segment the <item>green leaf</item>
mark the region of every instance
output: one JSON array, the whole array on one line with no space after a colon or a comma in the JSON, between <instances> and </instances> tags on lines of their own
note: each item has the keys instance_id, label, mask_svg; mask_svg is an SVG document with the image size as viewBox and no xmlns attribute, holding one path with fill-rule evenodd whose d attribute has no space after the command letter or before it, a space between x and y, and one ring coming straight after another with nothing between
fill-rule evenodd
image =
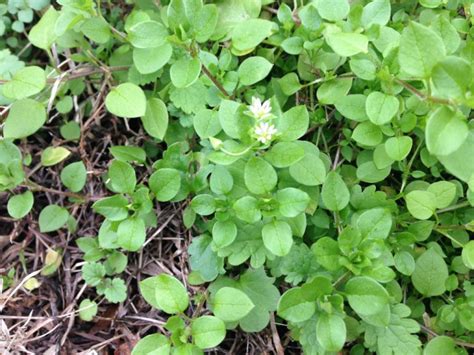
<instances>
[{"instance_id":1,"label":"green leaf","mask_svg":"<svg viewBox=\"0 0 474 355\"><path fill-rule=\"evenodd\" d=\"M366 101L366 108L367 114L371 122L377 125L383 125L390 122L395 115L398 111L399 107L399 103L398 99L394 96L375 91L369 94Z\"/></svg>"},{"instance_id":2,"label":"green leaf","mask_svg":"<svg viewBox=\"0 0 474 355\"><path fill-rule=\"evenodd\" d=\"M474 269L474 240L470 240L463 248L462 253L462 260L465 266L469 268L470 269Z\"/></svg>"},{"instance_id":3,"label":"green leaf","mask_svg":"<svg viewBox=\"0 0 474 355\"><path fill-rule=\"evenodd\" d=\"M365 28L368 28L374 24L382 26L386 25L389 22L391 14L391 5L389 0L375 0L370 2L363 8L361 20L362 23Z\"/></svg>"},{"instance_id":4,"label":"green leaf","mask_svg":"<svg viewBox=\"0 0 474 355\"><path fill-rule=\"evenodd\" d=\"M108 24L103 17L93 17L85 20L80 27L80 29L84 34L87 37L93 41L100 44L104 44L108 42L111 37L111 32Z\"/></svg>"},{"instance_id":5,"label":"green leaf","mask_svg":"<svg viewBox=\"0 0 474 355\"><path fill-rule=\"evenodd\" d=\"M260 220L262 216L258 204L258 200L251 196L244 196L238 200L233 204L233 208L238 218L248 223L255 223Z\"/></svg>"},{"instance_id":6,"label":"green leaf","mask_svg":"<svg viewBox=\"0 0 474 355\"><path fill-rule=\"evenodd\" d=\"M216 165L211 175L210 180L210 187L213 192L217 194L227 194L232 190L234 182L232 176L226 167L220 165Z\"/></svg>"},{"instance_id":7,"label":"green leaf","mask_svg":"<svg viewBox=\"0 0 474 355\"><path fill-rule=\"evenodd\" d=\"M304 135L308 129L309 121L309 115L306 106L301 105L290 108L292 109L286 111L276 123L276 127L279 133L278 139L281 141L292 141L296 140Z\"/></svg>"},{"instance_id":8,"label":"green leaf","mask_svg":"<svg viewBox=\"0 0 474 355\"><path fill-rule=\"evenodd\" d=\"M365 146L372 147L376 146L382 142L383 138L383 134L380 128L376 125L369 121L365 121L357 125L352 134L352 138L358 143Z\"/></svg>"},{"instance_id":9,"label":"green leaf","mask_svg":"<svg viewBox=\"0 0 474 355\"><path fill-rule=\"evenodd\" d=\"M41 157L41 161L42 165L47 167L55 165L66 159L71 153L69 150L63 147L48 147L42 152Z\"/></svg>"},{"instance_id":10,"label":"green leaf","mask_svg":"<svg viewBox=\"0 0 474 355\"><path fill-rule=\"evenodd\" d=\"M442 0L420 0L419 2L423 7L430 8L435 8L442 4Z\"/></svg>"},{"instance_id":11,"label":"green leaf","mask_svg":"<svg viewBox=\"0 0 474 355\"><path fill-rule=\"evenodd\" d=\"M339 174L333 171L331 171L327 176L325 181L323 185L321 194L323 202L327 209L334 211L340 211L348 205L350 197L350 193L346 185Z\"/></svg>"},{"instance_id":12,"label":"green leaf","mask_svg":"<svg viewBox=\"0 0 474 355\"><path fill-rule=\"evenodd\" d=\"M415 268L415 261L413 257L409 252L405 251L400 251L395 254L394 257L395 266L398 271L404 275L409 276L414 272Z\"/></svg>"},{"instance_id":13,"label":"green leaf","mask_svg":"<svg viewBox=\"0 0 474 355\"><path fill-rule=\"evenodd\" d=\"M316 4L315 4L320 16L324 19L331 21L337 21L342 20L348 16L350 9L349 0L334 0L330 1L324 0L316 0Z\"/></svg>"},{"instance_id":14,"label":"green leaf","mask_svg":"<svg viewBox=\"0 0 474 355\"><path fill-rule=\"evenodd\" d=\"M139 283L140 291L142 295L149 304L156 308L164 311L169 314L174 314L183 312L189 307L189 299L187 291L181 282L171 275L161 274L160 275L148 278Z\"/></svg>"},{"instance_id":15,"label":"green leaf","mask_svg":"<svg viewBox=\"0 0 474 355\"><path fill-rule=\"evenodd\" d=\"M262 234L263 242L266 248L271 251L274 255L281 256L288 254L290 250L293 243L292 233L290 225L288 223L281 221L274 221L265 225L262 230Z\"/></svg>"},{"instance_id":16,"label":"green leaf","mask_svg":"<svg viewBox=\"0 0 474 355\"><path fill-rule=\"evenodd\" d=\"M446 336L436 336L429 341L426 345L423 351L423 355L438 355L455 354L457 353L456 348L456 344L453 338Z\"/></svg>"},{"instance_id":17,"label":"green leaf","mask_svg":"<svg viewBox=\"0 0 474 355\"><path fill-rule=\"evenodd\" d=\"M290 72L283 77L278 80L278 81L280 85L281 89L285 95L289 96L294 94L301 89L301 85L297 74L293 72Z\"/></svg>"},{"instance_id":18,"label":"green leaf","mask_svg":"<svg viewBox=\"0 0 474 355\"><path fill-rule=\"evenodd\" d=\"M242 105L238 102L227 100L222 100L219 109L219 121L223 130L229 137L234 138L241 138L242 135L247 135L248 131L251 127L248 119L246 119L241 115L242 111Z\"/></svg>"},{"instance_id":19,"label":"green leaf","mask_svg":"<svg viewBox=\"0 0 474 355\"><path fill-rule=\"evenodd\" d=\"M169 119L168 112L166 106L162 100L156 98L152 98L147 101L145 114L141 118L142 123L146 132L151 136L158 139L162 140L167 132Z\"/></svg>"},{"instance_id":20,"label":"green leaf","mask_svg":"<svg viewBox=\"0 0 474 355\"><path fill-rule=\"evenodd\" d=\"M426 251L416 260L415 269L411 277L412 282L416 290L425 296L438 296L442 294L446 291L445 282L449 275L447 266L443 258L432 248Z\"/></svg>"},{"instance_id":21,"label":"green leaf","mask_svg":"<svg viewBox=\"0 0 474 355\"><path fill-rule=\"evenodd\" d=\"M166 16L167 16L169 26L176 31L181 29L181 31L186 31L189 29L191 21L202 8L202 0L171 0L168 7Z\"/></svg>"},{"instance_id":22,"label":"green leaf","mask_svg":"<svg viewBox=\"0 0 474 355\"><path fill-rule=\"evenodd\" d=\"M89 299L85 299L80 303L79 308L79 317L84 321L92 321L92 320L97 313L98 309L98 306L96 302L92 301Z\"/></svg>"},{"instance_id":23,"label":"green leaf","mask_svg":"<svg viewBox=\"0 0 474 355\"><path fill-rule=\"evenodd\" d=\"M368 277L353 277L346 283L345 292L350 305L353 310L360 315L365 316L370 316L384 311L389 305L389 295L385 288L374 280Z\"/></svg>"},{"instance_id":24,"label":"green leaf","mask_svg":"<svg viewBox=\"0 0 474 355\"><path fill-rule=\"evenodd\" d=\"M365 95L357 94L353 94L351 95L345 95L339 98L335 104L337 110L345 117L352 120L361 122L369 119L366 112L366 102L367 98Z\"/></svg>"},{"instance_id":25,"label":"green leaf","mask_svg":"<svg viewBox=\"0 0 474 355\"><path fill-rule=\"evenodd\" d=\"M69 217L68 211L64 208L54 204L46 206L40 213L39 220L40 232L45 233L55 231L63 227L66 223Z\"/></svg>"},{"instance_id":26,"label":"green leaf","mask_svg":"<svg viewBox=\"0 0 474 355\"><path fill-rule=\"evenodd\" d=\"M68 113L73 109L73 101L71 97L72 96L64 96L63 98L56 103L56 108L58 112L63 114Z\"/></svg>"},{"instance_id":27,"label":"green leaf","mask_svg":"<svg viewBox=\"0 0 474 355\"><path fill-rule=\"evenodd\" d=\"M248 296L255 306L246 316L239 321L240 327L246 332L257 332L262 330L270 323L270 313L276 310L278 301L280 294L278 290L274 285L275 279L267 276L262 266L257 269L249 269L242 274L238 283L238 288L244 292Z\"/></svg>"},{"instance_id":28,"label":"green leaf","mask_svg":"<svg viewBox=\"0 0 474 355\"><path fill-rule=\"evenodd\" d=\"M403 318L402 316L393 313L386 325L378 324L367 325L366 333L367 345L375 352L379 353L388 352L394 354L420 354L421 343L417 335L415 334L420 332L420 326L416 320ZM401 309L404 311L403 316L407 316L410 311L406 306L400 304L394 307L394 310Z\"/></svg>"},{"instance_id":29,"label":"green leaf","mask_svg":"<svg viewBox=\"0 0 474 355\"><path fill-rule=\"evenodd\" d=\"M416 218L422 220L428 219L432 216L436 209L436 196L432 193L428 191L422 191L416 190L408 193L405 197L407 208L411 215Z\"/></svg>"},{"instance_id":30,"label":"green leaf","mask_svg":"<svg viewBox=\"0 0 474 355\"><path fill-rule=\"evenodd\" d=\"M112 89L108 94L105 100L105 104L108 111L113 114L120 117L129 118L144 116L146 111L147 105L145 94L141 88L134 84L130 83L123 83Z\"/></svg>"},{"instance_id":31,"label":"green leaf","mask_svg":"<svg viewBox=\"0 0 474 355\"><path fill-rule=\"evenodd\" d=\"M294 287L287 290L281 297L278 304L278 315L284 319L288 321L296 323L306 321L312 317L316 309L316 302L314 302L314 299L309 298L302 288L298 287Z\"/></svg>"},{"instance_id":32,"label":"green leaf","mask_svg":"<svg viewBox=\"0 0 474 355\"><path fill-rule=\"evenodd\" d=\"M195 38L197 42L202 43L206 42L212 35L215 31L219 15L217 6L213 4L205 4L202 8L191 20L192 26L194 30L195 34Z\"/></svg>"},{"instance_id":33,"label":"green leaf","mask_svg":"<svg viewBox=\"0 0 474 355\"><path fill-rule=\"evenodd\" d=\"M80 126L77 122L73 121L69 121L60 127L60 132L63 138L67 140L77 140L79 139L81 134L81 130Z\"/></svg>"},{"instance_id":34,"label":"green leaf","mask_svg":"<svg viewBox=\"0 0 474 355\"><path fill-rule=\"evenodd\" d=\"M412 148L413 142L411 137L405 136L399 137L392 137L388 139L385 143L385 151L388 157L396 161L400 161L406 158L410 152Z\"/></svg>"},{"instance_id":35,"label":"green leaf","mask_svg":"<svg viewBox=\"0 0 474 355\"><path fill-rule=\"evenodd\" d=\"M352 78L337 78L325 82L321 85L317 91L317 97L320 104L331 104L331 105L335 104L344 98L345 95L347 95L351 88L353 82Z\"/></svg>"},{"instance_id":36,"label":"green leaf","mask_svg":"<svg viewBox=\"0 0 474 355\"><path fill-rule=\"evenodd\" d=\"M447 181L440 181L432 184L428 187L427 191L432 193L435 195L436 205L436 209L440 209L448 207L454 200L456 197L457 189L455 184Z\"/></svg>"},{"instance_id":37,"label":"green leaf","mask_svg":"<svg viewBox=\"0 0 474 355\"><path fill-rule=\"evenodd\" d=\"M244 174L245 184L249 190L251 192L255 194L264 194L270 192L276 186L277 182L277 175L273 167L267 162L261 158L255 157L251 157L248 161L245 166Z\"/></svg>"},{"instance_id":38,"label":"green leaf","mask_svg":"<svg viewBox=\"0 0 474 355\"><path fill-rule=\"evenodd\" d=\"M376 79L377 68L373 61L365 58L367 57L361 55L360 58L352 58L350 61L350 67L353 72L357 77L368 81L372 81Z\"/></svg>"},{"instance_id":39,"label":"green leaf","mask_svg":"<svg viewBox=\"0 0 474 355\"><path fill-rule=\"evenodd\" d=\"M427 27L416 22L411 21L405 28L402 33L400 41L399 55L398 56L401 69L409 75L418 78L425 78L429 77L433 68L446 54L445 46L442 40L438 34Z\"/></svg>"},{"instance_id":40,"label":"green leaf","mask_svg":"<svg viewBox=\"0 0 474 355\"><path fill-rule=\"evenodd\" d=\"M118 278L114 278L111 280L107 280L104 291L105 298L112 303L119 303L125 301L127 297L127 288L123 279Z\"/></svg>"},{"instance_id":41,"label":"green leaf","mask_svg":"<svg viewBox=\"0 0 474 355\"><path fill-rule=\"evenodd\" d=\"M273 66L274 65L264 58L259 56L251 57L244 60L241 64L238 69L238 74L241 84L248 86L252 85L264 79L270 72Z\"/></svg>"},{"instance_id":42,"label":"green leaf","mask_svg":"<svg viewBox=\"0 0 474 355\"><path fill-rule=\"evenodd\" d=\"M375 148L373 156L373 162L377 169L382 169L390 166L394 163L393 159L389 157L386 151L385 144L380 144Z\"/></svg>"},{"instance_id":43,"label":"green leaf","mask_svg":"<svg viewBox=\"0 0 474 355\"><path fill-rule=\"evenodd\" d=\"M226 334L226 330L225 323L220 319L216 317L212 316L202 316L193 320L191 326L191 334L193 338L193 341L199 348L204 349L212 348L220 344L224 339Z\"/></svg>"},{"instance_id":44,"label":"green leaf","mask_svg":"<svg viewBox=\"0 0 474 355\"><path fill-rule=\"evenodd\" d=\"M279 168L284 168L289 167L304 158L305 152L303 148L298 144L294 142L279 142L272 147L264 156L265 159L271 163L274 167Z\"/></svg>"},{"instance_id":45,"label":"green leaf","mask_svg":"<svg viewBox=\"0 0 474 355\"><path fill-rule=\"evenodd\" d=\"M183 88L191 86L199 77L201 70L201 63L199 58L187 58L185 57L180 59L173 64L170 69L170 74L171 80L174 86L178 88Z\"/></svg>"},{"instance_id":46,"label":"green leaf","mask_svg":"<svg viewBox=\"0 0 474 355\"><path fill-rule=\"evenodd\" d=\"M292 218L297 216L305 211L310 201L309 195L305 192L301 190L294 188L286 188L278 191L276 195L277 200L279 205L279 210L282 215L286 217Z\"/></svg>"},{"instance_id":47,"label":"green leaf","mask_svg":"<svg viewBox=\"0 0 474 355\"><path fill-rule=\"evenodd\" d=\"M337 32L335 33L330 33L326 35L326 39L327 43L335 53L343 57L348 57L353 56L360 53L368 53L368 40L367 36L357 33L353 33Z\"/></svg>"},{"instance_id":48,"label":"green leaf","mask_svg":"<svg viewBox=\"0 0 474 355\"><path fill-rule=\"evenodd\" d=\"M81 237L76 240L76 244L78 245L79 249L85 253L84 260L88 261L93 262L97 261L101 259L105 256L105 251L100 248L98 238L92 237Z\"/></svg>"},{"instance_id":49,"label":"green leaf","mask_svg":"<svg viewBox=\"0 0 474 355\"><path fill-rule=\"evenodd\" d=\"M322 314L318 319L316 328L316 332L318 341L326 351L332 351L336 352L342 349L346 340L346 326L344 320L340 316L332 314Z\"/></svg>"},{"instance_id":50,"label":"green leaf","mask_svg":"<svg viewBox=\"0 0 474 355\"><path fill-rule=\"evenodd\" d=\"M466 182L467 182L471 175L474 174L474 130L471 130L467 138L458 149L454 152L448 155L444 156L437 156L438 160L442 163L446 170L458 178Z\"/></svg>"},{"instance_id":51,"label":"green leaf","mask_svg":"<svg viewBox=\"0 0 474 355\"><path fill-rule=\"evenodd\" d=\"M203 109L196 114L193 120L193 124L196 132L202 140L204 139L215 136L222 130L218 116L218 113L215 111L207 109Z\"/></svg>"},{"instance_id":52,"label":"green leaf","mask_svg":"<svg viewBox=\"0 0 474 355\"><path fill-rule=\"evenodd\" d=\"M117 231L117 242L119 246L126 250L131 251L138 251L143 245L145 241L146 237L146 232L145 223L142 218L135 217L125 219L119 225Z\"/></svg>"},{"instance_id":53,"label":"green leaf","mask_svg":"<svg viewBox=\"0 0 474 355\"><path fill-rule=\"evenodd\" d=\"M35 46L44 50L49 50L52 44L56 41L57 37L55 33L55 28L56 22L60 14L53 6L50 6L46 12L42 16L40 20L31 29L28 35L29 41Z\"/></svg>"},{"instance_id":54,"label":"green leaf","mask_svg":"<svg viewBox=\"0 0 474 355\"><path fill-rule=\"evenodd\" d=\"M213 196L208 194L202 194L195 196L192 200L190 206L191 204L192 209L198 214L202 216L205 216L210 215L215 212L216 208L216 202Z\"/></svg>"},{"instance_id":55,"label":"green leaf","mask_svg":"<svg viewBox=\"0 0 474 355\"><path fill-rule=\"evenodd\" d=\"M438 63L433 67L432 78L433 84L436 90L436 94L441 97L450 98L463 98L471 81L471 67L468 61L459 57L449 56Z\"/></svg>"},{"instance_id":56,"label":"green leaf","mask_svg":"<svg viewBox=\"0 0 474 355\"><path fill-rule=\"evenodd\" d=\"M115 159L125 162L132 162L145 163L146 159L146 154L145 150L139 147L128 145L130 146L114 146L110 148L110 152Z\"/></svg>"},{"instance_id":57,"label":"green leaf","mask_svg":"<svg viewBox=\"0 0 474 355\"><path fill-rule=\"evenodd\" d=\"M8 116L4 124L3 132L4 138L24 138L33 134L41 128L46 121L46 111L43 105L40 103L31 99L22 99L24 100L15 101L10 108Z\"/></svg>"},{"instance_id":58,"label":"green leaf","mask_svg":"<svg viewBox=\"0 0 474 355\"><path fill-rule=\"evenodd\" d=\"M34 202L34 197L32 191L25 191L24 193L16 195L10 197L7 204L7 209L8 213L11 217L16 219L20 219L26 216L31 210L33 206Z\"/></svg>"},{"instance_id":59,"label":"green leaf","mask_svg":"<svg viewBox=\"0 0 474 355\"><path fill-rule=\"evenodd\" d=\"M21 69L15 73L10 81L6 83L3 87L3 95L11 99L20 100L39 93L45 87L46 83L46 76L44 71L42 68L35 66L29 66Z\"/></svg>"},{"instance_id":60,"label":"green leaf","mask_svg":"<svg viewBox=\"0 0 474 355\"><path fill-rule=\"evenodd\" d=\"M181 177L179 171L175 169L168 168L164 168L157 171L152 174L149 179L149 185L151 189L155 195L157 200L162 202L169 201L175 197L178 193L181 187Z\"/></svg>"},{"instance_id":61,"label":"green leaf","mask_svg":"<svg viewBox=\"0 0 474 355\"><path fill-rule=\"evenodd\" d=\"M149 48L134 48L133 53L133 62L137 69L141 74L148 74L155 73L167 64L171 58L173 52L173 48L169 43L165 43L162 45L157 47Z\"/></svg>"},{"instance_id":62,"label":"green leaf","mask_svg":"<svg viewBox=\"0 0 474 355\"><path fill-rule=\"evenodd\" d=\"M214 250L215 246L212 238L207 235L196 237L194 237L191 244L188 249L189 256L189 263L193 271L197 272L202 282L207 282L215 280L218 275L224 272L223 266L224 262L223 258L219 257Z\"/></svg>"},{"instance_id":63,"label":"green leaf","mask_svg":"<svg viewBox=\"0 0 474 355\"><path fill-rule=\"evenodd\" d=\"M431 20L431 29L432 29L439 34L446 48L446 53L451 54L455 53L461 44L461 40L460 35L457 30L463 31L458 28L454 26L455 21L451 22L452 19L442 14L438 14L435 18Z\"/></svg>"},{"instance_id":64,"label":"green leaf","mask_svg":"<svg viewBox=\"0 0 474 355\"><path fill-rule=\"evenodd\" d=\"M217 221L214 225L212 229L212 236L213 240L218 248L223 248L231 244L235 239L237 235L237 226L231 221Z\"/></svg>"},{"instance_id":65,"label":"green leaf","mask_svg":"<svg viewBox=\"0 0 474 355\"><path fill-rule=\"evenodd\" d=\"M72 163L66 166L61 172L60 178L63 184L73 192L78 192L83 189L85 185L87 177L87 173L86 168L82 161Z\"/></svg>"},{"instance_id":66,"label":"green leaf","mask_svg":"<svg viewBox=\"0 0 474 355\"><path fill-rule=\"evenodd\" d=\"M151 20L140 22L130 28L128 35L128 39L135 48L152 48L159 47L165 44L167 39L168 33L167 29L160 23L155 21Z\"/></svg>"},{"instance_id":67,"label":"green leaf","mask_svg":"<svg viewBox=\"0 0 474 355\"><path fill-rule=\"evenodd\" d=\"M236 26L232 32L232 46L238 50L242 52L251 50L259 44L266 38L271 35L273 30L274 24L270 21L262 19L248 19L248 20L241 22Z\"/></svg>"},{"instance_id":68,"label":"green leaf","mask_svg":"<svg viewBox=\"0 0 474 355\"><path fill-rule=\"evenodd\" d=\"M317 10L314 2L299 9L300 10L298 14L301 20L301 24L307 29L315 31L321 28L322 23L322 19Z\"/></svg>"},{"instance_id":69,"label":"green leaf","mask_svg":"<svg viewBox=\"0 0 474 355\"><path fill-rule=\"evenodd\" d=\"M128 208L129 202L126 198L121 195L116 195L104 198L97 201L92 206L95 212L102 215L111 221L119 221L123 220L128 217Z\"/></svg>"},{"instance_id":70,"label":"green leaf","mask_svg":"<svg viewBox=\"0 0 474 355\"><path fill-rule=\"evenodd\" d=\"M426 144L428 149L431 154L445 156L455 152L464 142L467 139L469 132L468 126L466 120L460 112L453 111L446 106L442 106L429 117L426 127Z\"/></svg>"},{"instance_id":71,"label":"green leaf","mask_svg":"<svg viewBox=\"0 0 474 355\"><path fill-rule=\"evenodd\" d=\"M373 183L379 182L384 180L390 173L391 169L390 165L385 167L379 170L373 161L368 161L361 164L357 169L356 174L357 178L364 182Z\"/></svg>"},{"instance_id":72,"label":"green leaf","mask_svg":"<svg viewBox=\"0 0 474 355\"><path fill-rule=\"evenodd\" d=\"M391 215L388 210L381 208L373 208L362 213L358 218L356 223L359 230L361 234L364 238L373 239L384 239L388 237L390 233L392 225L392 219Z\"/></svg>"},{"instance_id":73,"label":"green leaf","mask_svg":"<svg viewBox=\"0 0 474 355\"><path fill-rule=\"evenodd\" d=\"M120 252L116 251L114 251L108 255L106 260L104 264L106 271L108 275L112 275L122 273L126 268L128 263L128 259L126 255Z\"/></svg>"},{"instance_id":74,"label":"green leaf","mask_svg":"<svg viewBox=\"0 0 474 355\"><path fill-rule=\"evenodd\" d=\"M106 273L104 266L101 264L93 262L94 263L85 263L82 268L82 277L88 286L96 286L101 282L104 277Z\"/></svg>"},{"instance_id":75,"label":"green leaf","mask_svg":"<svg viewBox=\"0 0 474 355\"><path fill-rule=\"evenodd\" d=\"M136 178L135 171L132 166L128 163L118 160L114 160L109 168L108 174L114 191L122 193L131 193L134 191L136 184Z\"/></svg>"},{"instance_id":76,"label":"green leaf","mask_svg":"<svg viewBox=\"0 0 474 355\"><path fill-rule=\"evenodd\" d=\"M154 334L148 335L138 341L138 342L134 347L132 351L132 355L156 355L169 354L171 350L171 346L167 337L161 334Z\"/></svg>"},{"instance_id":77,"label":"green leaf","mask_svg":"<svg viewBox=\"0 0 474 355\"><path fill-rule=\"evenodd\" d=\"M312 247L314 253L319 264L320 264L325 268L330 271L336 271L339 267L339 259L341 254L339 248L338 242L328 237L323 237L316 242Z\"/></svg>"},{"instance_id":78,"label":"green leaf","mask_svg":"<svg viewBox=\"0 0 474 355\"><path fill-rule=\"evenodd\" d=\"M303 185L310 186L315 186L323 184L326 178L326 168L324 164L321 159L317 156L313 154L306 154L303 158L294 164L289 168L289 172L292 178L299 183Z\"/></svg>"},{"instance_id":79,"label":"green leaf","mask_svg":"<svg viewBox=\"0 0 474 355\"><path fill-rule=\"evenodd\" d=\"M300 37L295 37L290 37L284 40L281 44L282 49L287 53L290 54L296 55L300 54L303 50L303 48L304 40Z\"/></svg>"},{"instance_id":80,"label":"green leaf","mask_svg":"<svg viewBox=\"0 0 474 355\"><path fill-rule=\"evenodd\" d=\"M231 287L223 287L217 291L212 302L214 315L226 322L234 322L243 318L254 308L254 304L246 294L238 289Z\"/></svg>"}]
</instances>

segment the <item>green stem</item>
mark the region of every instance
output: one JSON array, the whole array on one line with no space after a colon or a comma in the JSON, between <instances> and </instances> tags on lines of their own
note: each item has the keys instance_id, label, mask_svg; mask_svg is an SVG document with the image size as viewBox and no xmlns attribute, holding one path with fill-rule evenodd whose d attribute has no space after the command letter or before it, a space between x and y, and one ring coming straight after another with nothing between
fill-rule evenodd
<instances>
[{"instance_id":1,"label":"green stem","mask_svg":"<svg viewBox=\"0 0 474 355\"><path fill-rule=\"evenodd\" d=\"M402 195L403 192L406 186L410 171L415 159L419 152L423 143L423 139L421 139L419 144L418 145L409 162L403 174L403 178L402 183L399 194L399 196Z\"/></svg>"},{"instance_id":2,"label":"green stem","mask_svg":"<svg viewBox=\"0 0 474 355\"><path fill-rule=\"evenodd\" d=\"M461 247L464 247L464 245L462 244L454 238L448 234L448 233L444 231L439 229L435 229L435 231L441 234L449 239L455 244Z\"/></svg>"},{"instance_id":3,"label":"green stem","mask_svg":"<svg viewBox=\"0 0 474 355\"><path fill-rule=\"evenodd\" d=\"M464 201L457 204L441 209L436 212L438 214L439 214L452 211L463 208L471 206L470 202L468 201Z\"/></svg>"},{"instance_id":4,"label":"green stem","mask_svg":"<svg viewBox=\"0 0 474 355\"><path fill-rule=\"evenodd\" d=\"M202 71L213 83L225 97L229 98L230 96L223 86L217 79L208 69L204 64L202 64L201 69Z\"/></svg>"},{"instance_id":5,"label":"green stem","mask_svg":"<svg viewBox=\"0 0 474 355\"><path fill-rule=\"evenodd\" d=\"M352 273L349 271L348 271L345 273L335 281L332 285L335 289L336 288Z\"/></svg>"},{"instance_id":6,"label":"green stem","mask_svg":"<svg viewBox=\"0 0 474 355\"><path fill-rule=\"evenodd\" d=\"M432 95L427 95L422 92L410 84L400 79L396 78L395 77L394 81L399 84L422 100L447 105L455 105L456 103L450 100L431 96Z\"/></svg>"},{"instance_id":7,"label":"green stem","mask_svg":"<svg viewBox=\"0 0 474 355\"><path fill-rule=\"evenodd\" d=\"M252 149L255 145L254 143L243 150L239 152L234 153L234 152L227 151L226 149L221 147L220 150L226 154L232 156L241 156L245 154Z\"/></svg>"}]
</instances>

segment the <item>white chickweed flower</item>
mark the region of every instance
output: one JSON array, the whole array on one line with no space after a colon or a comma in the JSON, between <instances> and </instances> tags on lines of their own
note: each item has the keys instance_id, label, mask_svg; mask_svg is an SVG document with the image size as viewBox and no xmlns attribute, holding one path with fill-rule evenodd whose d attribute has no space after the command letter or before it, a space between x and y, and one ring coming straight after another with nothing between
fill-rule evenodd
<instances>
[{"instance_id":1,"label":"white chickweed flower","mask_svg":"<svg viewBox=\"0 0 474 355\"><path fill-rule=\"evenodd\" d=\"M271 113L272 109L270 104L270 100L268 100L262 103L260 99L256 97L252 97L252 103L249 107L249 109L252 114L255 118L259 120L267 118L271 116Z\"/></svg>"},{"instance_id":2,"label":"white chickweed flower","mask_svg":"<svg viewBox=\"0 0 474 355\"><path fill-rule=\"evenodd\" d=\"M277 134L277 130L274 125L266 122L261 122L255 127L254 131L257 137L257 140L264 144L265 144L270 141L271 141L273 135Z\"/></svg>"}]
</instances>

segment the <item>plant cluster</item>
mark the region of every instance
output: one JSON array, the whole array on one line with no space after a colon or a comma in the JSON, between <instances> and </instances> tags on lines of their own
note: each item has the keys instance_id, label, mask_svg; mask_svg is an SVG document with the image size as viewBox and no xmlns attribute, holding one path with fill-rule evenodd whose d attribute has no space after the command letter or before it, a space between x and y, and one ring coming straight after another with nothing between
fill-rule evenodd
<instances>
[{"instance_id":1,"label":"plant cluster","mask_svg":"<svg viewBox=\"0 0 474 355\"><path fill-rule=\"evenodd\" d=\"M273 314L286 324L289 336L308 354L334 353L348 347L353 355L374 352L381 354L467 354L474 341L474 287L470 278L474 263L474 170L474 125L471 119L474 60L472 0L312 0L218 0L127 1L125 6L112 6L90 0L63 0L45 10L36 24L28 30L28 40L50 63L24 63L5 49L0 54L0 102L4 105L0 161L0 191L9 192L8 213L14 219L24 218L35 205L35 191L47 191L25 172L35 158L21 149L21 143L40 134L55 120L66 143L81 145L84 123L72 118L74 110L81 110L86 118L101 108L135 126L148 137L144 145L117 145L110 148L111 161L102 179L110 194L93 199L84 192L89 170L84 162L63 145L46 147L41 153L40 166L58 168L70 205L47 204L38 215L39 231L49 234L66 227L73 234L77 225L71 207L82 203L104 219L96 236L79 236L75 241L84 254L82 279L109 303L124 302L128 293L123 277L130 254L147 247L152 229L158 228L156 204L180 203L183 223L195 235L188 250L191 272L184 282L200 290L191 298L182 282L164 273L139 282L141 295L152 306L170 315L165 334L146 335L137 345L133 354L192 354L220 345L229 329L256 333L268 326ZM98 312L97 300L84 299L78 309L82 319L91 321ZM44 274L51 275L61 264L61 250L51 250ZM90 91L106 89L103 106L87 99ZM67 71L58 63L62 55L74 62ZM82 77L98 78L86 87ZM147 178L137 179L137 171L145 169Z\"/></svg>"}]
</instances>

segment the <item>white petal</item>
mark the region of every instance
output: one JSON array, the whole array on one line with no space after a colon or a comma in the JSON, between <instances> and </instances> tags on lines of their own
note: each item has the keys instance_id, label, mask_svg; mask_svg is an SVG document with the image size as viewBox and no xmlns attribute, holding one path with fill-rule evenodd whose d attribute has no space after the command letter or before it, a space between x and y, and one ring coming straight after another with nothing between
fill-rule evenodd
<instances>
[{"instance_id":1,"label":"white petal","mask_svg":"<svg viewBox=\"0 0 474 355\"><path fill-rule=\"evenodd\" d=\"M270 100L268 100L264 102L262 106L263 109L267 112L269 112L271 109L270 104Z\"/></svg>"}]
</instances>

